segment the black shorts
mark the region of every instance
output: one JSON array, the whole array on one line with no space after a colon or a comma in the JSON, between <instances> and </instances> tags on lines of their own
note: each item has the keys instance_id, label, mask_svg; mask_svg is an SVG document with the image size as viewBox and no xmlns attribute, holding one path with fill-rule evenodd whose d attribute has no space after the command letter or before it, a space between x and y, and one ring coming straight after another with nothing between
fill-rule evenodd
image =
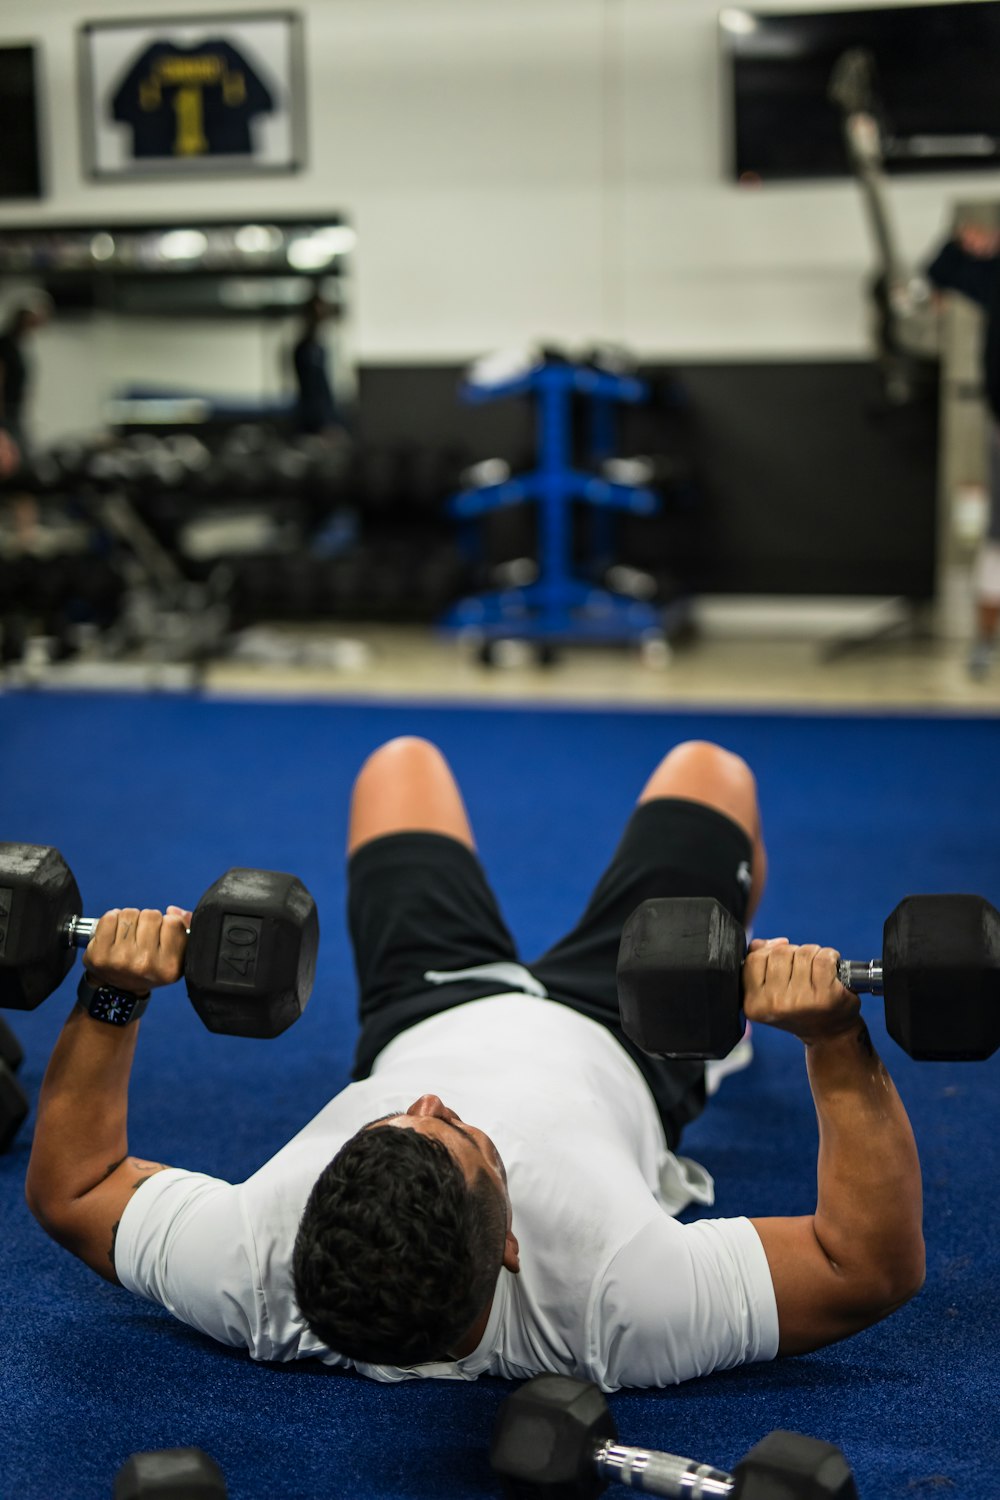
<instances>
[{"instance_id":1,"label":"black shorts","mask_svg":"<svg viewBox=\"0 0 1000 1500\"><path fill-rule=\"evenodd\" d=\"M477 856L467 846L448 836L427 832L403 832L379 837L361 846L349 860L348 918L359 982L361 1031L355 1057L354 1078L367 1077L378 1053L401 1031L432 1015L470 1001L522 988L501 972L431 980L427 978L495 964L522 964L551 1000L562 1003L607 1026L639 1066L654 1096L671 1148L678 1144L683 1126L698 1115L705 1104L704 1064L648 1057L624 1035L619 1018L616 969L622 927L632 910L647 897L713 896L743 923L749 894L752 845L748 836L734 821L707 805L683 799L659 798L638 805L577 926L535 961L522 961Z\"/></svg>"}]
</instances>

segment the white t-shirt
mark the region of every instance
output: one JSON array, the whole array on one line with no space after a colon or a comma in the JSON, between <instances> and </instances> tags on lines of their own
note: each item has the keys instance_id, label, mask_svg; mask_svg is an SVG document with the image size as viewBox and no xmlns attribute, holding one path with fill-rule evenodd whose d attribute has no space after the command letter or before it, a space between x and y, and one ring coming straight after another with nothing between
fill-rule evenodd
<instances>
[{"instance_id":1,"label":"white t-shirt","mask_svg":"<svg viewBox=\"0 0 1000 1500\"><path fill-rule=\"evenodd\" d=\"M703 1167L669 1152L652 1096L635 1064L606 1028L562 1004L513 992L467 1003L426 1019L395 1038L378 1057L371 1077L346 1087L288 1144L242 1185L172 1168L150 1177L128 1201L117 1234L114 1261L124 1287L162 1305L197 1329L266 1361L316 1357L332 1365L351 1365L311 1334L295 1303L291 1266L295 1236L307 1197L322 1169L361 1126L432 1093L493 1139L506 1165L521 1272L501 1271L487 1328L476 1351L462 1359L402 1368L357 1364L361 1372L386 1382L415 1377L473 1379L482 1374L521 1378L547 1371L590 1379L609 1392L623 1386L656 1387L777 1354L778 1328L774 1292L761 1241L746 1218L704 1220L682 1226L674 1217L690 1202L713 1203L715 1186Z\"/></svg>"}]
</instances>

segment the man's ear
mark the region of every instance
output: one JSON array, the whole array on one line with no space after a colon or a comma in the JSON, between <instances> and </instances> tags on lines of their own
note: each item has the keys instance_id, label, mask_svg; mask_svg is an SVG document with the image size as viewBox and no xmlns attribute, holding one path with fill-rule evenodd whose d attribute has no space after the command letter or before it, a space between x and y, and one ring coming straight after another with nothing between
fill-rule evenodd
<instances>
[{"instance_id":1,"label":"man's ear","mask_svg":"<svg viewBox=\"0 0 1000 1500\"><path fill-rule=\"evenodd\" d=\"M505 1241L502 1265L513 1274L518 1274L520 1269L519 1258L519 1247L518 1242L512 1231L508 1230Z\"/></svg>"}]
</instances>

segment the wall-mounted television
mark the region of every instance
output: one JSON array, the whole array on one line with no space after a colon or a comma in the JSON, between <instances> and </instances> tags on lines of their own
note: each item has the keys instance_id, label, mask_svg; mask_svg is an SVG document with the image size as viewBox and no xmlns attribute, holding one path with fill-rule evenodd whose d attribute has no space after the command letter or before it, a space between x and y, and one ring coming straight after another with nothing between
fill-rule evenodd
<instances>
[{"instance_id":1,"label":"wall-mounted television","mask_svg":"<svg viewBox=\"0 0 1000 1500\"><path fill-rule=\"evenodd\" d=\"M0 199L40 199L43 195L39 135L36 49L30 45L0 47L0 173Z\"/></svg>"},{"instance_id":2,"label":"wall-mounted television","mask_svg":"<svg viewBox=\"0 0 1000 1500\"><path fill-rule=\"evenodd\" d=\"M763 12L733 7L720 12L720 35L727 78L729 174L744 183L837 177L851 175L842 132L842 113L827 95L833 67L849 49L863 49L869 54L886 167L888 173L1000 170L1000 4L995 0L957 0L953 2L805 12Z\"/></svg>"}]
</instances>

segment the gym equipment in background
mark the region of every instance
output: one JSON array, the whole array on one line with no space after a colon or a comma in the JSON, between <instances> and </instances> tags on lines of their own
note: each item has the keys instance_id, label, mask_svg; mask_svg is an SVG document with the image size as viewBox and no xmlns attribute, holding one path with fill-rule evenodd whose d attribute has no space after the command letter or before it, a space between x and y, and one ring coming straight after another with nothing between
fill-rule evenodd
<instances>
[{"instance_id":1,"label":"gym equipment in background","mask_svg":"<svg viewBox=\"0 0 1000 1500\"><path fill-rule=\"evenodd\" d=\"M884 152L874 57L866 47L852 47L840 55L831 73L827 91L828 99L841 110L843 134L849 161L860 186L876 250L878 269L870 287L875 316L876 347L887 401L898 405L912 400L917 389L935 377L941 353L941 321L928 280L903 264L888 207L884 169Z\"/></svg>"},{"instance_id":2,"label":"gym equipment in background","mask_svg":"<svg viewBox=\"0 0 1000 1500\"><path fill-rule=\"evenodd\" d=\"M510 365L487 359L472 367L459 393L471 405L527 394L536 402L537 466L528 473L486 481L462 490L450 500L450 514L464 522L503 507L532 502L538 507L538 574L529 581L459 600L443 615L440 628L476 639L483 662L492 661L495 646L504 639L534 642L540 662L551 662L556 645L617 642L665 644L670 630L670 611L651 602L598 586L572 573L572 503L648 517L659 509L659 496L644 484L617 481L572 466L572 421L574 397L618 403L640 403L647 398L646 386L632 375L614 373L593 363L577 364L551 352Z\"/></svg>"}]
</instances>

